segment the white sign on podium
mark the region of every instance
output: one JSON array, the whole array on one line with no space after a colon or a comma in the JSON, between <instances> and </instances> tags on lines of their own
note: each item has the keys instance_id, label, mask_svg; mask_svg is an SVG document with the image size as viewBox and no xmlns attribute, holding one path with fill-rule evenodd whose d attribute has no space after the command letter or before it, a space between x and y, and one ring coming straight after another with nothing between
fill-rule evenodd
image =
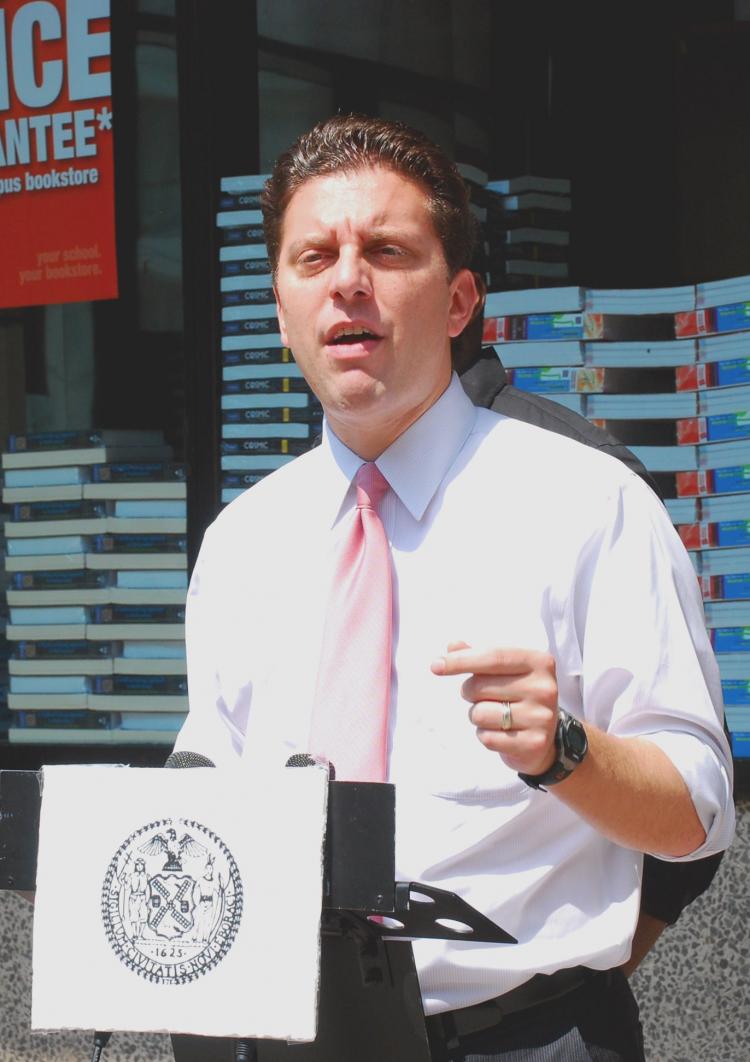
<instances>
[{"instance_id":1,"label":"white sign on podium","mask_svg":"<svg viewBox=\"0 0 750 1062\"><path fill-rule=\"evenodd\" d=\"M33 947L32 1028L156 1031L216 1036L269 1038L307 1042L315 1038L319 967L319 945L328 775L322 768L280 769L256 777L214 769L163 770L100 766L44 767Z\"/></svg>"}]
</instances>

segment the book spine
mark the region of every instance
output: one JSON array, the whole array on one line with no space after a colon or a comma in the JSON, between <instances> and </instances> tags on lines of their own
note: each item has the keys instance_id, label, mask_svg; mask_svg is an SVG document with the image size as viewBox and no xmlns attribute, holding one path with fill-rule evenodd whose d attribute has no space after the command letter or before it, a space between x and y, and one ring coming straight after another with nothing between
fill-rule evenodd
<instances>
[{"instance_id":1,"label":"book spine","mask_svg":"<svg viewBox=\"0 0 750 1062\"><path fill-rule=\"evenodd\" d=\"M172 534L166 533L140 534L130 533L103 535L96 535L91 540L92 551L98 553L179 553L186 552L187 546L186 539L178 534Z\"/></svg>"}]
</instances>

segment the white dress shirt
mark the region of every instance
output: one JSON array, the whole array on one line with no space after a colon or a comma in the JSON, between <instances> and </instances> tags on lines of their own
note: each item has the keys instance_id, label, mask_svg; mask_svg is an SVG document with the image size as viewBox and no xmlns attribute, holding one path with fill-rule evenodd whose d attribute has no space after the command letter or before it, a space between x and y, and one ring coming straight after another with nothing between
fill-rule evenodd
<instances>
[{"instance_id":1,"label":"white dress shirt","mask_svg":"<svg viewBox=\"0 0 750 1062\"><path fill-rule=\"evenodd\" d=\"M641 480L615 459L554 433L472 406L456 377L438 401L376 460L391 487L380 509L392 549L397 602L389 746L389 779L397 788L397 880L420 881L456 892L518 939L516 946L419 940L414 948L427 1013L465 1006L510 990L534 974L582 964L605 970L626 961L639 907L641 855L606 840L551 793L534 791L475 737L460 690L462 679L432 675L429 663L459 639L475 648L516 647L548 651L556 658L560 703L570 713L616 735L646 735L666 753L684 777L708 838L693 858L724 849L732 837L731 759L723 732L720 682L704 626L702 604L694 571L661 503ZM326 428L321 446L280 469L230 504L208 530L188 593L187 629L190 712L176 746L206 754L216 762L284 763L293 752L305 751L330 577L336 545L354 502L352 480L361 461Z\"/></svg>"}]
</instances>

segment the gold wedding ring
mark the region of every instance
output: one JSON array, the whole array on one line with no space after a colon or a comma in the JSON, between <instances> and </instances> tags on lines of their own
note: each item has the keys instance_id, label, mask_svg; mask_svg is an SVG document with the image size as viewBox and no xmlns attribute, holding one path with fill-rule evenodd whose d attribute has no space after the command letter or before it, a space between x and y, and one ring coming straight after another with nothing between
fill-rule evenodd
<instances>
[{"instance_id":1,"label":"gold wedding ring","mask_svg":"<svg viewBox=\"0 0 750 1062\"><path fill-rule=\"evenodd\" d=\"M501 729L505 731L512 729L513 723L512 712L510 703L507 701L500 701L501 713Z\"/></svg>"}]
</instances>

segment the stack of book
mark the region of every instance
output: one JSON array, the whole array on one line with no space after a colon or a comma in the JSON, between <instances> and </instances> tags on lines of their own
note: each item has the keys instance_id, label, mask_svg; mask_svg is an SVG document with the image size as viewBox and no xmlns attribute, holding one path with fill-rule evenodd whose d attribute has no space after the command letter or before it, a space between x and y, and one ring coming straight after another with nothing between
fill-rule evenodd
<instances>
[{"instance_id":1,"label":"stack of book","mask_svg":"<svg viewBox=\"0 0 750 1062\"><path fill-rule=\"evenodd\" d=\"M259 200L265 176L222 178L217 223L220 237L221 345L222 373L221 501L224 505L272 471L308 449L322 422L322 411L306 383L288 348L282 345L276 313L270 264L265 246Z\"/></svg>"},{"instance_id":2,"label":"stack of book","mask_svg":"<svg viewBox=\"0 0 750 1062\"><path fill-rule=\"evenodd\" d=\"M703 590L707 622L718 657L735 756L750 756L750 276L700 285L658 289L606 291L569 288L489 293L483 342L494 347L516 387L543 394L583 414L629 446L654 476L663 494L668 511L692 557Z\"/></svg>"},{"instance_id":3,"label":"stack of book","mask_svg":"<svg viewBox=\"0 0 750 1062\"><path fill-rule=\"evenodd\" d=\"M4 563L9 621L6 632L10 646L8 703L12 716L8 739L13 742L82 743L171 743L187 709L184 639L184 603L187 590L185 468L169 463L171 452L158 432L82 432L11 436L2 457L6 545Z\"/></svg>"},{"instance_id":4,"label":"stack of book","mask_svg":"<svg viewBox=\"0 0 750 1062\"><path fill-rule=\"evenodd\" d=\"M484 186L487 212L488 273L491 287L515 288L544 287L566 283L569 276L569 258L571 203L571 185L568 179L526 175L505 179L491 180Z\"/></svg>"}]
</instances>

